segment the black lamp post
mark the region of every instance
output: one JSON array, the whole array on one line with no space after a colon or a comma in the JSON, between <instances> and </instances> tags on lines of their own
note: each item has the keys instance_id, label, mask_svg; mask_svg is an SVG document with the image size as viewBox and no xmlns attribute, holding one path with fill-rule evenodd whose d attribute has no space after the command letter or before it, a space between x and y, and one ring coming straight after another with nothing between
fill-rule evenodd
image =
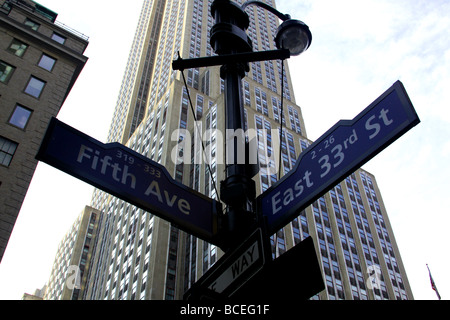
<instances>
[{"instance_id":1,"label":"black lamp post","mask_svg":"<svg viewBox=\"0 0 450 320\"><path fill-rule=\"evenodd\" d=\"M256 217L253 213L252 204L256 195L255 184L248 166L239 162L239 153L246 150L238 149L247 143L238 138L232 143L227 140L227 145L233 149L227 148L226 153L226 179L220 183L220 192L221 200L227 204L227 210L225 224L229 233L227 239L230 244L236 241L240 241L242 237L250 227ZM217 55L230 55L247 52L252 52L252 44L245 31L249 25L248 15L237 5L227 0L215 0L211 7L211 13L215 20L215 25L211 28L210 39L211 46ZM233 132L240 129L244 130L244 116L242 90L242 80L249 68L248 62L235 61L224 64L220 70L221 77L224 81L226 130Z\"/></svg>"},{"instance_id":2,"label":"black lamp post","mask_svg":"<svg viewBox=\"0 0 450 320\"><path fill-rule=\"evenodd\" d=\"M249 1L240 6L229 0L215 0L211 7L211 13L215 20L215 24L210 31L210 43L217 56L192 59L180 59L173 61L173 70L181 70L189 68L221 65L220 74L225 83L225 106L226 128L235 132L240 129L244 130L244 115L242 91L242 80L249 69L248 62L290 58L291 55L298 55L308 49L311 43L312 37L308 27L301 21L292 19L287 15L281 13L267 4L257 1ZM255 184L252 178L257 173L248 162L239 164L239 143L244 143L248 155L248 143L244 141L234 142L234 150L227 150L226 179L220 183L220 192L221 200L226 203L228 207L224 223L226 232L225 246L232 247L250 233L252 224L256 223L257 216L253 207L253 203L256 195ZM277 50L258 52L253 52L252 43L246 33L249 23L249 18L244 9L250 5L257 5L271 12L284 21L279 27L275 39ZM233 158L228 157L232 154Z\"/></svg>"}]
</instances>

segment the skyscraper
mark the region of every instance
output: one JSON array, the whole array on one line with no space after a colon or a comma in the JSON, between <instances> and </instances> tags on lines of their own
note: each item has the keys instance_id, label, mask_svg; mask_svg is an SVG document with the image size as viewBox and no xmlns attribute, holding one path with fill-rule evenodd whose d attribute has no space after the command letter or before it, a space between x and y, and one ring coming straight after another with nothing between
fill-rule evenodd
<instances>
[{"instance_id":1,"label":"skyscraper","mask_svg":"<svg viewBox=\"0 0 450 320\"><path fill-rule=\"evenodd\" d=\"M60 243L58 247L50 276L44 297L45 300L77 300L81 291L83 291L86 284L82 282L84 273L88 271L92 260L90 259L96 239L99 217L99 211L87 206L80 214L70 229Z\"/></svg>"},{"instance_id":2,"label":"skyscraper","mask_svg":"<svg viewBox=\"0 0 450 320\"><path fill-rule=\"evenodd\" d=\"M223 137L220 133L225 131L223 91L224 87L218 67L189 69L184 71L187 81L187 89L183 84L181 73L170 68L176 57L191 58L214 55L209 40L209 31L215 22L210 14L211 0L144 0L142 10L108 136L108 142L118 141L164 166L175 179L212 198L218 199L217 183L224 179L224 167ZM327 289L313 298L320 299L409 299L413 298L375 178L364 170L358 170L318 200L284 228L271 237L273 259L277 257L308 236L313 237ZM86 275L88 285L82 295L82 299L179 299L223 254L218 247L183 232L167 222L97 189L90 204L101 212L100 226L93 259L93 264ZM257 134L260 171L254 178L258 195L277 181L276 136L272 133L281 131L281 175L285 174L294 166L299 155L312 142L308 140L300 107L296 105L288 66L276 60L251 63L249 72L242 82L246 124L246 129L253 129ZM272 50L279 19L261 7L251 6L246 9L250 19L248 34L252 40L254 51ZM204 142L205 154L196 139L191 137L197 137ZM284 92L284 106L281 110L281 92ZM265 0L268 5L275 6L273 0ZM194 104L191 112L189 96Z\"/></svg>"},{"instance_id":3,"label":"skyscraper","mask_svg":"<svg viewBox=\"0 0 450 320\"><path fill-rule=\"evenodd\" d=\"M0 122L0 262L2 258L37 164L35 157L51 116L56 116L88 59L83 54L88 44L88 37L57 21L57 13L33 1L3 0L0 3L0 41L2 45L0 52L0 99L1 103Z\"/></svg>"}]
</instances>

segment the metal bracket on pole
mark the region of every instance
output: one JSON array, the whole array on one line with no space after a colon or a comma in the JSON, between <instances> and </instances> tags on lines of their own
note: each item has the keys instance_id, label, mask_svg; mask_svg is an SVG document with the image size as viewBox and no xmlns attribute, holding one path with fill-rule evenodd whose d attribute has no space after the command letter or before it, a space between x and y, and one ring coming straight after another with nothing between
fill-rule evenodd
<instances>
[{"instance_id":1,"label":"metal bracket on pole","mask_svg":"<svg viewBox=\"0 0 450 320\"><path fill-rule=\"evenodd\" d=\"M216 56L204 57L188 59L183 59L180 57L172 62L172 66L173 70L183 70L193 68L207 67L214 66L221 66L226 64L239 62L246 63L259 61L274 60L282 60L290 58L290 54L289 50L285 49L278 49L276 50L263 51L255 52L249 52Z\"/></svg>"}]
</instances>

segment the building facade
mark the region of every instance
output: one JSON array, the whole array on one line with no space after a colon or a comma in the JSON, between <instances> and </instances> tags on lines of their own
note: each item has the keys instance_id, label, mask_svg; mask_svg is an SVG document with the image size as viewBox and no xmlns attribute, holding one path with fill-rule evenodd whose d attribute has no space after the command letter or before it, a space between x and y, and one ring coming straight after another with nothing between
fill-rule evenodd
<instances>
[{"instance_id":1,"label":"building facade","mask_svg":"<svg viewBox=\"0 0 450 320\"><path fill-rule=\"evenodd\" d=\"M4 0L0 2L0 124L0 262L2 258L37 164L35 157L51 117L56 116L84 66L87 60L83 54L88 44L88 38L56 21L57 14L33 1Z\"/></svg>"},{"instance_id":2,"label":"building facade","mask_svg":"<svg viewBox=\"0 0 450 320\"><path fill-rule=\"evenodd\" d=\"M22 300L44 300L44 296L46 291L46 285L44 285L43 288L35 290L34 294L23 293Z\"/></svg>"},{"instance_id":3,"label":"building facade","mask_svg":"<svg viewBox=\"0 0 450 320\"><path fill-rule=\"evenodd\" d=\"M183 58L193 58L214 55L209 40L209 31L215 22L210 14L211 0L144 0L142 10L110 129L108 142L118 141L164 166L175 179L212 198L219 199L217 187L224 178L224 142L225 122L223 93L224 87L218 67L190 69L184 71L187 84L185 88L180 72L172 70L171 64L179 55ZM307 237L313 237L326 288L313 299L413 299L412 294L400 256L374 176L363 170L358 170L305 210L289 224L271 237L273 259L277 257ZM223 254L220 248L187 234L164 220L96 189L90 204L101 212L98 240L95 245L93 264L86 276L87 286L82 295L82 299L181 299L183 295ZM250 64L250 70L242 82L246 124L246 131L256 133L260 171L254 178L258 194L264 191L279 179L277 149L281 151L281 177L293 167L298 157L312 142L308 140L300 106L296 105L288 65L280 61L265 61ZM254 52L275 49L274 38L279 21L274 15L257 6L249 6L246 10L250 19L250 26L247 32L252 40ZM274 0L264 0L268 5L275 6ZM285 92L283 110L281 100L281 92Z\"/></svg>"},{"instance_id":4,"label":"building facade","mask_svg":"<svg viewBox=\"0 0 450 320\"><path fill-rule=\"evenodd\" d=\"M45 292L44 300L78 300L80 294L84 289L86 285L83 281L83 277L88 271L92 262L91 256L96 240L97 231L100 215L99 211L93 208L87 206L80 214L70 229L61 241L58 247L52 269Z\"/></svg>"}]
</instances>

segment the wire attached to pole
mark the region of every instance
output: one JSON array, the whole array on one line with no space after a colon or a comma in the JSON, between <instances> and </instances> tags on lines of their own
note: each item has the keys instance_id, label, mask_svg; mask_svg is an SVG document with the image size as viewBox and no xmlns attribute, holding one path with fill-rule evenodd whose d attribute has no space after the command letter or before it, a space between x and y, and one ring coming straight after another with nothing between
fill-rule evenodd
<instances>
[{"instance_id":1,"label":"wire attached to pole","mask_svg":"<svg viewBox=\"0 0 450 320\"><path fill-rule=\"evenodd\" d=\"M188 98L190 105L191 111L193 115L195 122L195 128L196 128L199 135L201 136L201 133L197 123L197 118L194 109L189 90L184 74L184 70L180 70L186 90ZM208 168L212 183L218 199L220 202L220 196L216 187L216 185L215 181L213 177L212 171L210 166L209 163L206 163ZM201 141L202 149L205 159L207 159L207 157L204 144L202 139L200 139ZM180 53L178 51L178 55L181 60L181 58Z\"/></svg>"},{"instance_id":2,"label":"wire attached to pole","mask_svg":"<svg viewBox=\"0 0 450 320\"><path fill-rule=\"evenodd\" d=\"M280 60L281 62L281 70L282 68L281 77L281 97L280 116L280 121L281 125L280 130L280 144L279 163L279 176L278 180L282 179L281 178L282 157L282 148L283 128L283 117L284 93L284 60Z\"/></svg>"}]
</instances>

